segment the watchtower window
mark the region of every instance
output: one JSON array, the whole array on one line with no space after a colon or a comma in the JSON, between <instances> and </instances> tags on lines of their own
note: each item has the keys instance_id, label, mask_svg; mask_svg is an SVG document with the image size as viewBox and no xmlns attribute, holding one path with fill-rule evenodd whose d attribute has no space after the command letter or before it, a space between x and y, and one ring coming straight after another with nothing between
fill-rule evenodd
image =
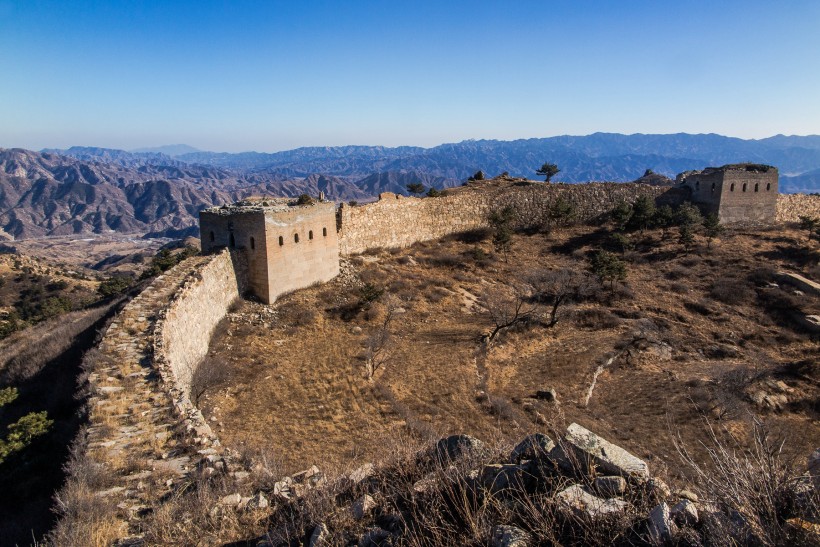
<instances>
[{"instance_id":1,"label":"watchtower window","mask_svg":"<svg viewBox=\"0 0 820 547\"><path fill-rule=\"evenodd\" d=\"M700 185L699 179L697 182L696 180L695 186L696 190L699 190L699 183Z\"/></svg>"},{"instance_id":2,"label":"watchtower window","mask_svg":"<svg viewBox=\"0 0 820 547\"><path fill-rule=\"evenodd\" d=\"M214 242L215 240L215 233L212 231L210 231L209 238L210 238L210 242Z\"/></svg>"},{"instance_id":3,"label":"watchtower window","mask_svg":"<svg viewBox=\"0 0 820 547\"><path fill-rule=\"evenodd\" d=\"M313 238L313 232L311 229L309 232L309 240L312 240Z\"/></svg>"},{"instance_id":4,"label":"watchtower window","mask_svg":"<svg viewBox=\"0 0 820 547\"><path fill-rule=\"evenodd\" d=\"M230 234L229 243L231 248L235 248L236 244L235 242L235 238L233 233Z\"/></svg>"},{"instance_id":5,"label":"watchtower window","mask_svg":"<svg viewBox=\"0 0 820 547\"><path fill-rule=\"evenodd\" d=\"M730 188L730 192L733 192L735 188L735 184L733 183L731 183Z\"/></svg>"},{"instance_id":6,"label":"watchtower window","mask_svg":"<svg viewBox=\"0 0 820 547\"><path fill-rule=\"evenodd\" d=\"M284 241L283 236L279 236L278 241L280 246L282 246L284 245Z\"/></svg>"},{"instance_id":7,"label":"watchtower window","mask_svg":"<svg viewBox=\"0 0 820 547\"><path fill-rule=\"evenodd\" d=\"M254 237L250 237L250 246L252 250L255 249L255 241Z\"/></svg>"},{"instance_id":8,"label":"watchtower window","mask_svg":"<svg viewBox=\"0 0 820 547\"><path fill-rule=\"evenodd\" d=\"M771 183L767 183L766 187L766 191L770 191L771 187Z\"/></svg>"},{"instance_id":9,"label":"watchtower window","mask_svg":"<svg viewBox=\"0 0 820 547\"><path fill-rule=\"evenodd\" d=\"M294 235L294 241L295 243L299 243L299 234L297 233L295 234Z\"/></svg>"},{"instance_id":10,"label":"watchtower window","mask_svg":"<svg viewBox=\"0 0 820 547\"><path fill-rule=\"evenodd\" d=\"M746 192L747 188L747 183L743 183L742 187L742 191L745 192Z\"/></svg>"},{"instance_id":11,"label":"watchtower window","mask_svg":"<svg viewBox=\"0 0 820 547\"><path fill-rule=\"evenodd\" d=\"M327 228L325 228L327 227L323 228L323 236L326 237L327 235Z\"/></svg>"},{"instance_id":12,"label":"watchtower window","mask_svg":"<svg viewBox=\"0 0 820 547\"><path fill-rule=\"evenodd\" d=\"M760 191L759 190L759 183L755 183L754 190L756 192Z\"/></svg>"},{"instance_id":13,"label":"watchtower window","mask_svg":"<svg viewBox=\"0 0 820 547\"><path fill-rule=\"evenodd\" d=\"M711 186L711 193L714 194L716 189L716 183L713 182Z\"/></svg>"}]
</instances>

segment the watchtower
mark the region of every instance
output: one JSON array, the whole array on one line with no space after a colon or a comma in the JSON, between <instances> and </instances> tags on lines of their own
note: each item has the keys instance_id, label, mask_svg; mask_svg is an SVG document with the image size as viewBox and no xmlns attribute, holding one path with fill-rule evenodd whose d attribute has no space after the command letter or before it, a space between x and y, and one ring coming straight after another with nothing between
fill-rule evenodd
<instances>
[{"instance_id":1,"label":"watchtower","mask_svg":"<svg viewBox=\"0 0 820 547\"><path fill-rule=\"evenodd\" d=\"M339 273L339 248L336 227L335 204L321 201L299 206L294 199L272 199L246 200L236 204L202 210L199 215L201 247L204 253L227 247L246 253L248 267L248 281L251 292L265 303L271 303L281 294L316 283L330 280Z\"/></svg>"},{"instance_id":2,"label":"watchtower","mask_svg":"<svg viewBox=\"0 0 820 547\"><path fill-rule=\"evenodd\" d=\"M726 224L737 223L752 223L771 224L775 222L778 187L778 169L772 166L748 163L725 165L721 167L709 167L700 171L688 171L677 175L677 181L690 189L692 201L698 205L706 213L716 213L721 222Z\"/></svg>"}]
</instances>

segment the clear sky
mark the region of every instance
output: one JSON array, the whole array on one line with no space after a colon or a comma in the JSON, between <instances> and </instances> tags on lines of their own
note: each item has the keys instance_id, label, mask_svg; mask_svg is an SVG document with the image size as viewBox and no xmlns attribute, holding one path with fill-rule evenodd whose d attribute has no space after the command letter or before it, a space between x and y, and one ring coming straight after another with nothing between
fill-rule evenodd
<instances>
[{"instance_id":1,"label":"clear sky","mask_svg":"<svg viewBox=\"0 0 820 547\"><path fill-rule=\"evenodd\" d=\"M626 0L506 1L386 0L308 1L74 1L0 0L0 147L40 148L85 145L128 149L174 143L221 151L274 151L298 147L352 144L429 146L473 138L512 139L603 131L629 133L713 132L747 138L820 132L820 1Z\"/></svg>"}]
</instances>

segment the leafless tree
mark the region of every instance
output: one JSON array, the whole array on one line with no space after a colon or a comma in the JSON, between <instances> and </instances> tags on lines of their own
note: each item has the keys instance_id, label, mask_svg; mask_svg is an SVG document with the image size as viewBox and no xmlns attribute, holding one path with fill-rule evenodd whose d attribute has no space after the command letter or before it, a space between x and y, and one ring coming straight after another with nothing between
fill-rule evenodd
<instances>
[{"instance_id":1,"label":"leafless tree","mask_svg":"<svg viewBox=\"0 0 820 547\"><path fill-rule=\"evenodd\" d=\"M528 282L533 287L535 299L548 305L546 327L553 327L559 320L559 309L566 304L578 299L588 296L595 290L595 285L589 274L579 269L562 268L555 270L544 270L536 272L528 277Z\"/></svg>"},{"instance_id":2,"label":"leafless tree","mask_svg":"<svg viewBox=\"0 0 820 547\"><path fill-rule=\"evenodd\" d=\"M532 300L533 292L531 285L523 283L495 286L484 292L480 299L480 303L493 323L494 327L489 333L481 337L489 346L501 331L537 317L540 306Z\"/></svg>"},{"instance_id":3,"label":"leafless tree","mask_svg":"<svg viewBox=\"0 0 820 547\"><path fill-rule=\"evenodd\" d=\"M372 381L376 372L386 367L392 357L393 343L391 329L392 322L396 314L396 310L400 307L398 298L393 295L387 294L382 297L385 313L381 322L374 332L369 336L366 342L365 353L365 376L368 380Z\"/></svg>"}]
</instances>

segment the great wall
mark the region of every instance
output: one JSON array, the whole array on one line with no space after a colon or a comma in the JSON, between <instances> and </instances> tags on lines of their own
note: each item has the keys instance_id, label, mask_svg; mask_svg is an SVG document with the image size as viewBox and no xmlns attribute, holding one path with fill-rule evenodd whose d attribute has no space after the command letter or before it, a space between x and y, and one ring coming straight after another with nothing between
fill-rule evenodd
<instances>
[{"instance_id":1,"label":"great wall","mask_svg":"<svg viewBox=\"0 0 820 547\"><path fill-rule=\"evenodd\" d=\"M213 331L230 307L253 283L253 259L248 259L248 245L230 244L226 235L209 235L210 225L202 225L203 249L220 247L216 253L190 258L157 278L124 308L108 329L90 361L94 367L89 377L88 426L81 442L86 459L107 470L108 481L94 493L111 500L118 509L111 522L89 522L88 526L115 526L120 537L140 536L140 520L193 472L232 474L239 486L247 475L231 447L224 447L189 398L191 375L206 353ZM687 197L676 188L631 184L593 183L582 185L538 184L517 180L494 180L456 190L440 198L414 198L385 194L377 202L359 206L341 205L334 219L335 225L297 226L297 230L315 230L317 239L323 228L332 229L333 244L338 236L338 255L358 254L370 248L404 246L456 232L487 226L488 212L507 205L517 208L519 225L536 225L543 222L551 204L561 196L575 205L579 222L607 213L620 200L633 201L638 195L648 195L662 202L677 203ZM820 215L820 195L782 195L777 198L776 221L794 222L802 215ZM256 237L252 246L260 250L262 240L274 248L281 245L278 232ZM275 296L298 287L287 283L280 287L265 288L265 296ZM327 277L327 269L320 269L316 279L305 278L302 286ZM302 234L302 246L315 239ZM294 232L287 232L288 244L294 239ZM279 274L288 263L277 265ZM242 492L246 499L254 492Z\"/></svg>"}]
</instances>

